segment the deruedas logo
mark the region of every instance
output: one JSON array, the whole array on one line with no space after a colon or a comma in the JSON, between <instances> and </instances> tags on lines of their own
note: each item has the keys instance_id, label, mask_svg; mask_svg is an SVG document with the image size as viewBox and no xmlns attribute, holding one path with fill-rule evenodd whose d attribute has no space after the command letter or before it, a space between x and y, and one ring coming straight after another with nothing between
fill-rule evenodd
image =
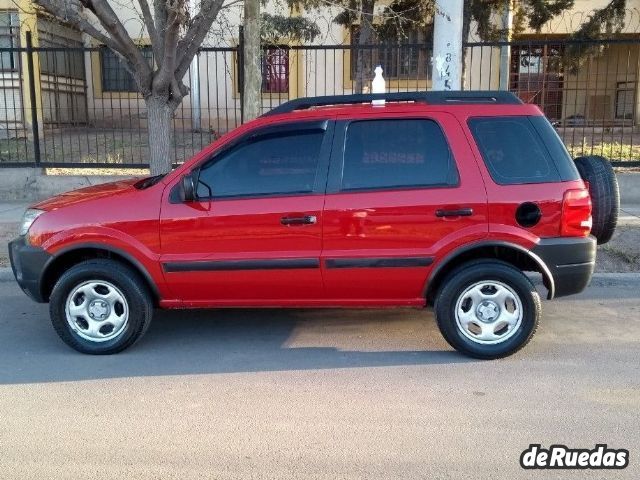
<instances>
[{"instance_id":1,"label":"deruedas logo","mask_svg":"<svg viewBox=\"0 0 640 480\"><path fill-rule=\"evenodd\" d=\"M629 463L629 451L625 449L609 449L606 444L597 444L594 449L579 449L570 448L564 445L551 445L547 450L539 444L531 444L520 456L520 466L525 469L625 469Z\"/></svg>"}]
</instances>

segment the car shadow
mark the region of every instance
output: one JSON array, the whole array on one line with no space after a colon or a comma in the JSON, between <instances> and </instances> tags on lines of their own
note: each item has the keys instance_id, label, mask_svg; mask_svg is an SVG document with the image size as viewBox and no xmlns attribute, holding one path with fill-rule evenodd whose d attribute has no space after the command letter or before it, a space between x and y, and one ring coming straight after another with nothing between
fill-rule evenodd
<instances>
[{"instance_id":1,"label":"car shadow","mask_svg":"<svg viewBox=\"0 0 640 480\"><path fill-rule=\"evenodd\" d=\"M442 340L430 312L411 310L287 310L282 309L157 311L152 325L144 338L131 348L117 355L101 356L82 355L67 347L56 335L48 319L47 306L34 304L18 291L10 299L0 313L0 384L75 381L95 379L172 375L224 374L233 373L424 365L469 362L474 361L455 352Z\"/></svg>"}]
</instances>

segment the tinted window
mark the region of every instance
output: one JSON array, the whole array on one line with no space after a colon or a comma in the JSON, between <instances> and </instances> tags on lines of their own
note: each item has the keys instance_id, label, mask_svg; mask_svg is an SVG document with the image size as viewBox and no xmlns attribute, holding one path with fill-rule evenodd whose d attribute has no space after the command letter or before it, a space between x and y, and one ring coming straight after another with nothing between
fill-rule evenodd
<instances>
[{"instance_id":1,"label":"tinted window","mask_svg":"<svg viewBox=\"0 0 640 480\"><path fill-rule=\"evenodd\" d=\"M458 175L443 132L436 122L429 120L418 119L414 120L378 120L353 122L349 125L346 136L342 182L342 190L350 190L380 188L435 186L455 185L458 181Z\"/></svg>"},{"instance_id":2,"label":"tinted window","mask_svg":"<svg viewBox=\"0 0 640 480\"><path fill-rule=\"evenodd\" d=\"M542 116L533 116L530 120L540 136L543 140L554 162L563 181L579 180L581 178L574 162L557 132L546 117Z\"/></svg>"},{"instance_id":3,"label":"tinted window","mask_svg":"<svg viewBox=\"0 0 640 480\"><path fill-rule=\"evenodd\" d=\"M485 163L494 181L500 184L511 184L538 183L560 181L559 173L545 145L528 117L487 117L471 119L469 123L473 135L479 148Z\"/></svg>"},{"instance_id":4,"label":"tinted window","mask_svg":"<svg viewBox=\"0 0 640 480\"><path fill-rule=\"evenodd\" d=\"M198 196L203 197L209 196L206 186L210 187L214 197L252 195L307 193L313 190L324 131L318 130L301 131L259 136L240 144L215 158L201 169L199 180L202 184L198 185Z\"/></svg>"}]
</instances>

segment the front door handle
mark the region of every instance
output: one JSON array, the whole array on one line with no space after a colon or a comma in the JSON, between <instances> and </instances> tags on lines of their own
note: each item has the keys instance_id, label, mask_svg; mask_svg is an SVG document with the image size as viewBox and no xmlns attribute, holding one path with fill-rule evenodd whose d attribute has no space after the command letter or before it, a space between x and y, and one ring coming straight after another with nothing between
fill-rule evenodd
<instances>
[{"instance_id":1,"label":"front door handle","mask_svg":"<svg viewBox=\"0 0 640 480\"><path fill-rule=\"evenodd\" d=\"M435 215L440 218L445 217L469 216L473 215L473 208L462 208L460 209L453 209L449 210L445 209L440 209L436 210Z\"/></svg>"},{"instance_id":2,"label":"front door handle","mask_svg":"<svg viewBox=\"0 0 640 480\"><path fill-rule=\"evenodd\" d=\"M317 217L314 215L305 215L298 217L292 217L286 216L281 218L281 224L286 226L295 225L308 225L317 223Z\"/></svg>"}]
</instances>

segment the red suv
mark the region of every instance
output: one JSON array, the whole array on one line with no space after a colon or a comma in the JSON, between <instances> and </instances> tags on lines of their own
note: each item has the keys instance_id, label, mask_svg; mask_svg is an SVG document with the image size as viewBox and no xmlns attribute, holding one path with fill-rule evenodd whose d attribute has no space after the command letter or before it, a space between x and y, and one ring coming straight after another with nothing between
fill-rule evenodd
<instances>
[{"instance_id":1,"label":"red suv","mask_svg":"<svg viewBox=\"0 0 640 480\"><path fill-rule=\"evenodd\" d=\"M84 353L105 354L121 351L136 342L149 327L154 308L267 307L423 307L434 304L436 320L445 339L457 350L478 358L498 358L514 353L528 342L536 330L541 308L538 292L524 271L540 272L550 299L583 291L594 270L596 239L591 235L592 203L586 185L551 124L536 106L523 104L517 97L505 92L425 92L309 98L290 101L229 133L167 175L95 186L67 193L36 204L26 212L20 237L10 244L11 263L19 285L33 300L50 303L50 315L55 330L68 345ZM591 156L586 161L588 175L601 165ZM603 219L610 231L616 225L610 209ZM372 100L383 98L386 105L371 105Z\"/></svg>"}]
</instances>

